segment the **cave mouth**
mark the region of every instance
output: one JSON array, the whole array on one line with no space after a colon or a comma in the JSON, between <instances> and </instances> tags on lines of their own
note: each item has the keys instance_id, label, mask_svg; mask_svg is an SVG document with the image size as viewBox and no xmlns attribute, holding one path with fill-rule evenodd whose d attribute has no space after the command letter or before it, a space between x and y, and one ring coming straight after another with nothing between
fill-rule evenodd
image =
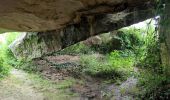
<instances>
[{"instance_id":1,"label":"cave mouth","mask_svg":"<svg viewBox=\"0 0 170 100\"><path fill-rule=\"evenodd\" d=\"M13 41L18 45L19 40L23 35L23 33L19 32L13 32L5 33L0 35L1 44L0 51L0 77L6 76L2 82L6 82L6 84L0 83L3 87L10 86L6 89L2 88L5 93L11 90L12 94L7 95L0 92L3 97L16 97L17 92L18 90L22 92L19 98L26 98L28 92L30 97L31 98L35 98L35 94L32 94L32 91L35 92L38 99L36 100L42 100L48 98L54 98L54 100L58 100L58 98L65 100L66 95L73 100L78 98L82 99L99 98L102 100L111 99L117 98L118 100L121 98L127 99L127 97L133 100L134 99L143 98L144 95L148 96L156 91L152 87L147 86L156 86L160 83L164 81L164 77L155 71L156 69L153 70L146 66L150 65L150 63L144 61L148 54L153 59L156 54L148 52L148 48L156 45L155 39L153 34L157 23L154 19L148 19L148 20L114 31L91 37L84 41L79 41L72 43L75 45L67 45L66 48L61 48L57 51L52 52L37 58L24 60L24 56L22 59L23 54L26 54L26 56L34 55L41 52L35 50L38 49L42 52L42 49L47 49L49 48L42 48L42 42L46 45L53 47L49 49L56 48L50 45L54 43L60 43L54 40L61 40L57 37L45 37L48 32L44 34L33 32L29 33L25 32L24 33L24 36L29 35L26 39L27 42L23 43L23 46L15 50L24 51L24 53L19 53L11 52L9 47ZM20 55L21 59L16 59L16 55ZM152 91L147 92L144 90L149 88ZM48 41L49 38L55 41ZM77 40L75 36L72 40ZM159 61L154 59L154 63ZM14 86L21 86L21 88L15 87ZM37 35L42 38L36 38ZM49 34L54 35L51 31ZM156 81L153 85L153 80ZM29 53L25 52L29 50ZM31 52L34 50L36 52ZM30 83L32 88L30 88ZM66 41L65 43L70 41ZM35 46L39 46L38 48ZM149 50L155 49L153 48ZM9 87L12 85L13 87Z\"/></svg>"}]
</instances>

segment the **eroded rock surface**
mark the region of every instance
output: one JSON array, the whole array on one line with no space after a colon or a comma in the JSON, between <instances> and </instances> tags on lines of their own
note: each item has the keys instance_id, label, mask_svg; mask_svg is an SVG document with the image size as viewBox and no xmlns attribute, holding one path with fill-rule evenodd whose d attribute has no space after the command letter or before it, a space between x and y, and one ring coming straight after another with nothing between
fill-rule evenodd
<instances>
[{"instance_id":1,"label":"eroded rock surface","mask_svg":"<svg viewBox=\"0 0 170 100\"><path fill-rule=\"evenodd\" d=\"M74 44L81 41L85 40L90 37L93 36L106 32L112 31L139 22L151 17L154 15L152 9L148 9L146 10L133 10L133 12L124 11L114 14L107 14L95 15L90 22L88 17L86 17L82 18L81 22L76 24L69 25L63 29L50 31L44 32L28 32L24 34L21 35L19 39L14 42L10 47L12 51L17 58L26 58L31 59L40 57L46 54L53 53L51 52L57 51Z\"/></svg>"},{"instance_id":2,"label":"eroded rock surface","mask_svg":"<svg viewBox=\"0 0 170 100\"><path fill-rule=\"evenodd\" d=\"M5 1L1 1L0 6L0 21L0 26L4 29L16 30L21 31L39 31L37 32L28 32L24 34L10 46L14 54L18 58L26 58L30 59L37 58L42 56L64 48L86 39L93 36L103 33L112 31L145 20L154 16L154 0L89 0L35 0L7 0ZM3 5L8 5L8 9L7 7Z\"/></svg>"},{"instance_id":3,"label":"eroded rock surface","mask_svg":"<svg viewBox=\"0 0 170 100\"><path fill-rule=\"evenodd\" d=\"M154 0L1 0L0 3L0 29L3 31L11 30L14 31L40 31L55 30L60 29L67 26L68 25L78 23L82 20L83 20L82 17L87 17L100 14L104 14L108 13L112 14L123 11L124 10L131 10L135 7L139 8L141 9L146 8L151 6Z\"/></svg>"}]
</instances>

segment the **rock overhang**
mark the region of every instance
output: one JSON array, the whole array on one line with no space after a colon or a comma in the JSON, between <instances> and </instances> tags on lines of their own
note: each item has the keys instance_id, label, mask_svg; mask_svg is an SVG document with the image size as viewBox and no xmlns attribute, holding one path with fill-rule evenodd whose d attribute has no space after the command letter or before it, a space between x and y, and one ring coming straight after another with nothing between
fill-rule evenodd
<instances>
[{"instance_id":1,"label":"rock overhang","mask_svg":"<svg viewBox=\"0 0 170 100\"><path fill-rule=\"evenodd\" d=\"M28 31L26 32L33 31L39 32L41 31L45 31L56 30L64 28L68 25L79 23L83 20L82 17L87 17L96 15L107 14L115 14L119 12L126 10L128 14L130 12L135 8L135 9L139 9L141 10L149 8L153 8L154 2L156 0L3 0L1 1L0 2L0 29L3 29L3 31L9 31L7 30L16 31Z\"/></svg>"},{"instance_id":2,"label":"rock overhang","mask_svg":"<svg viewBox=\"0 0 170 100\"><path fill-rule=\"evenodd\" d=\"M74 44L78 42L82 41L92 36L107 32L116 30L136 23L150 18L155 16L155 4L156 6L155 0L7 0L5 1L0 1L0 17L0 29L6 30L4 29L15 31L25 31L29 33L23 33L20 38L11 44L10 47L16 58L21 59L31 59L38 58L50 53L57 51Z\"/></svg>"}]
</instances>

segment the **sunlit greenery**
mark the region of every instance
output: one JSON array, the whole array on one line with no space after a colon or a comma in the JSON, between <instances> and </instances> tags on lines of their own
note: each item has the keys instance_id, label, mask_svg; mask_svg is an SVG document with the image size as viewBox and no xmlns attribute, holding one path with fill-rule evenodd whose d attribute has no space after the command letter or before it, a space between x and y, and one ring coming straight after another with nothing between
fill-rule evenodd
<instances>
[{"instance_id":1,"label":"sunlit greenery","mask_svg":"<svg viewBox=\"0 0 170 100\"><path fill-rule=\"evenodd\" d=\"M13 33L5 33L3 36L4 40L3 43L0 44L0 76L1 78L8 74L9 70L13 65L16 61L14 60L16 60L14 56L13 55L13 54L9 48L9 46L16 38L20 33L16 33L17 32Z\"/></svg>"}]
</instances>

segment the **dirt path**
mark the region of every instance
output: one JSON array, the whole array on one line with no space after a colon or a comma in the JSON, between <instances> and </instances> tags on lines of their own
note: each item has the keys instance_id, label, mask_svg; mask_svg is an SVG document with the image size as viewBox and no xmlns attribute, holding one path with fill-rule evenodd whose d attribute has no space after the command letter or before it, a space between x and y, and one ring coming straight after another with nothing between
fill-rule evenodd
<instances>
[{"instance_id":1,"label":"dirt path","mask_svg":"<svg viewBox=\"0 0 170 100\"><path fill-rule=\"evenodd\" d=\"M35 74L35 76L33 73L33 75L20 70L13 69L12 71L11 69L10 75L4 79L0 81L0 100L80 100L78 96L67 89L71 84L71 82L69 82L73 80L65 80L61 82L56 83L48 82L51 80L48 80L40 78Z\"/></svg>"},{"instance_id":2,"label":"dirt path","mask_svg":"<svg viewBox=\"0 0 170 100\"><path fill-rule=\"evenodd\" d=\"M34 89L31 85L31 79L30 81L26 73L22 71L14 69L14 70L11 71L11 75L0 82L0 100L45 100L42 93L40 93Z\"/></svg>"},{"instance_id":3,"label":"dirt path","mask_svg":"<svg viewBox=\"0 0 170 100\"><path fill-rule=\"evenodd\" d=\"M46 66L45 67L41 72L41 76L42 76L48 79L45 79L41 78L35 74L31 74L20 70L16 70L16 69L11 70L10 75L4 79L0 81L0 100L135 100L135 93L139 90L136 88L137 80L135 77L130 77L125 81L117 85L115 83L105 84L103 79L97 78L92 77L85 74L80 75L79 74L80 78L76 78L69 72L73 70L68 70L68 69L73 67L72 62L77 62L79 58L79 57L66 56L58 57L60 58L55 57L51 57L47 58L49 60L53 63L57 62L60 64L67 63L67 66L71 66L60 70L55 68L48 65L45 65L42 60L39 62L41 67L42 66ZM77 75L76 73L76 77L78 77Z\"/></svg>"}]
</instances>

